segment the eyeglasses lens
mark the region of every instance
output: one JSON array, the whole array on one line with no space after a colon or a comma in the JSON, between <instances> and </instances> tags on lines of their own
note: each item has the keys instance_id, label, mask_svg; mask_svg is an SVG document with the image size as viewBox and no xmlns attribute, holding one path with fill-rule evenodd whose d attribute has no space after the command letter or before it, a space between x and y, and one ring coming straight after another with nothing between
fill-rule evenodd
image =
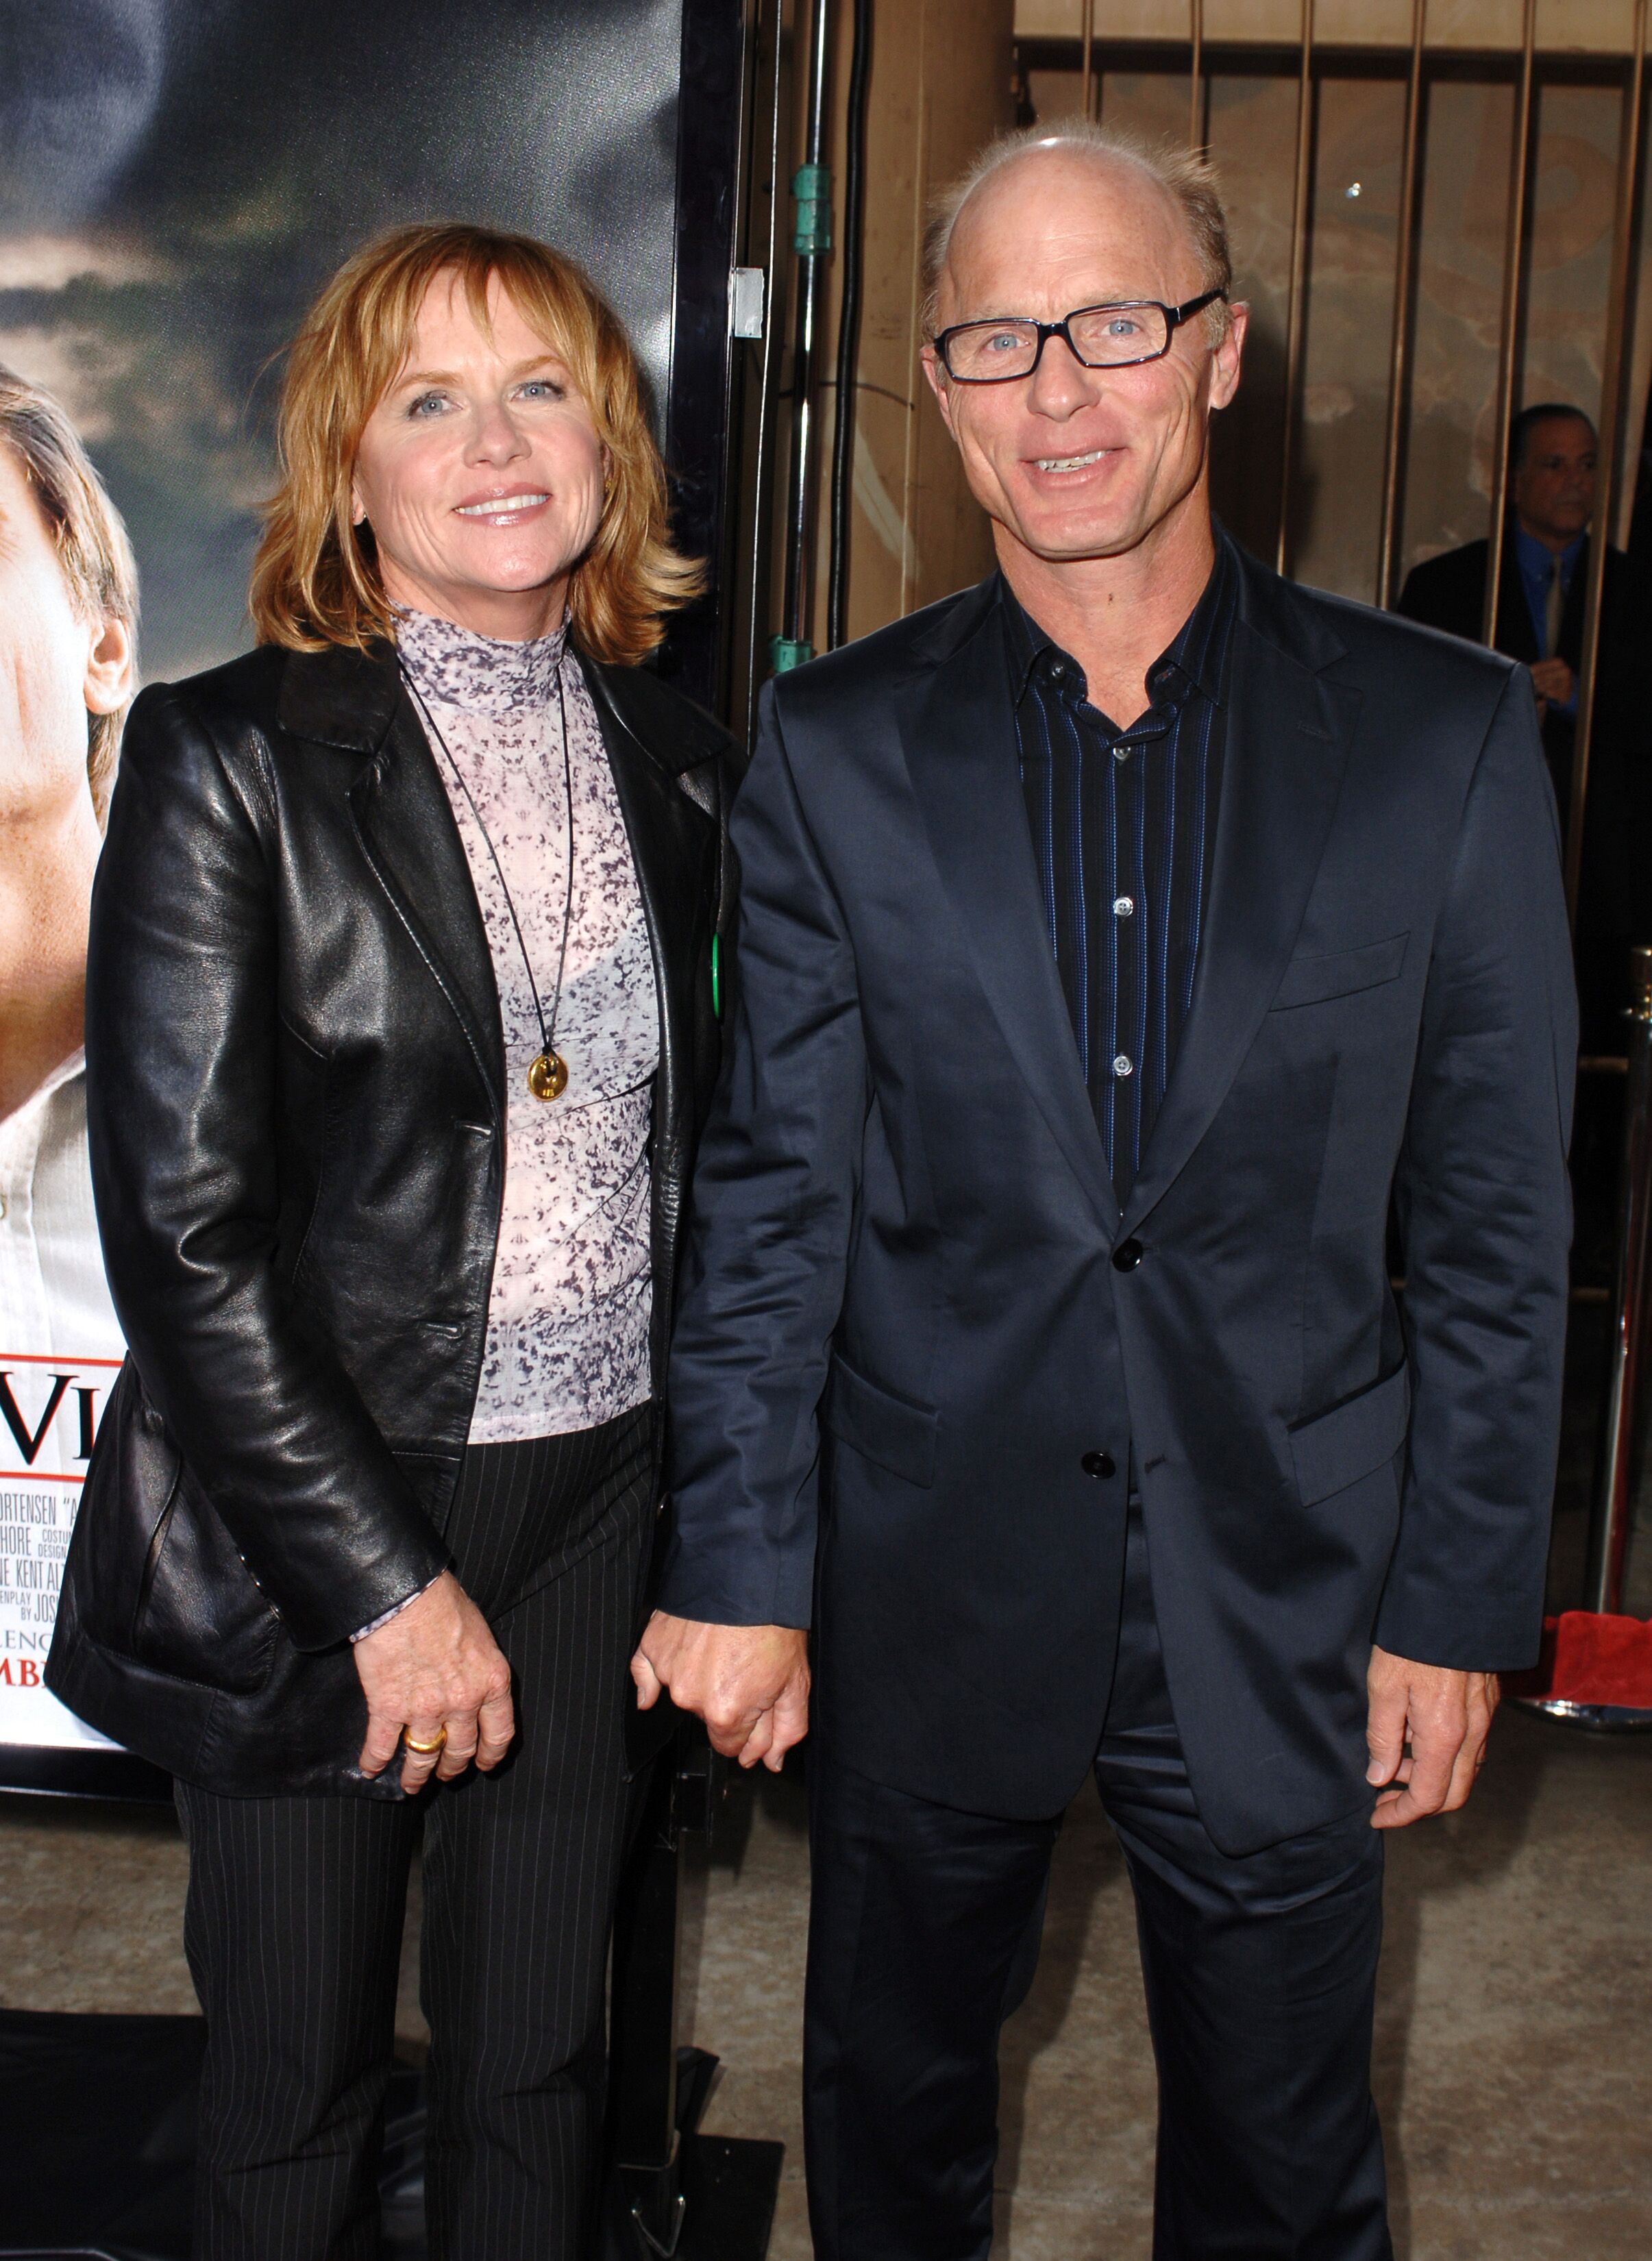
<instances>
[{"instance_id":1,"label":"eyeglasses lens","mask_svg":"<svg viewBox=\"0 0 1652 2261\"><path fill-rule=\"evenodd\" d=\"M1068 317L1067 327L1079 360L1092 367L1124 365L1162 355L1168 344L1169 328L1163 309L1156 305L1114 306L1081 311ZM1038 327L1031 321L1006 320L971 324L957 329L946 341L946 362L950 372L957 380L979 382L1024 377L1032 370L1038 356Z\"/></svg>"}]
</instances>

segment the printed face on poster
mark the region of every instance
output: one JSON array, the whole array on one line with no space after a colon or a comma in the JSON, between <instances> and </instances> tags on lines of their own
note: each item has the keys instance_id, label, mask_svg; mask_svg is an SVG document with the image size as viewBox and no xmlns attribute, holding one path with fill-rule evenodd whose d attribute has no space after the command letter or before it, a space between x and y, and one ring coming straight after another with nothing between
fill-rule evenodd
<instances>
[{"instance_id":1,"label":"printed face on poster","mask_svg":"<svg viewBox=\"0 0 1652 2261\"><path fill-rule=\"evenodd\" d=\"M80 1488L124 1344L101 1270L86 1149L80 1007L90 879L132 671L96 675L107 592L81 570L74 526L25 442L40 417L59 452L78 455L134 555L144 680L174 680L245 650L247 573L272 473L273 362L321 284L348 253L387 226L413 219L472 218L542 236L583 262L625 321L660 403L672 375L678 103L684 0L367 0L348 9L298 0L11 0L0 20L0 1752L102 1744L40 1684Z\"/></svg>"}]
</instances>

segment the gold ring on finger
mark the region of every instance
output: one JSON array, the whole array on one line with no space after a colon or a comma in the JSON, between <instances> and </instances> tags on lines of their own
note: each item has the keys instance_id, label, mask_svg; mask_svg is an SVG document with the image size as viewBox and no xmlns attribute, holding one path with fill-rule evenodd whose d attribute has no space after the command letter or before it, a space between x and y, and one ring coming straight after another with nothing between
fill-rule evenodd
<instances>
[{"instance_id":1,"label":"gold ring on finger","mask_svg":"<svg viewBox=\"0 0 1652 2261\"><path fill-rule=\"evenodd\" d=\"M405 1733L404 1737L406 1748L409 1752L420 1755L429 1755L441 1752L447 1741L447 1730L445 1726L439 1729L436 1736L432 1741L421 1742L414 1740L411 1735Z\"/></svg>"}]
</instances>

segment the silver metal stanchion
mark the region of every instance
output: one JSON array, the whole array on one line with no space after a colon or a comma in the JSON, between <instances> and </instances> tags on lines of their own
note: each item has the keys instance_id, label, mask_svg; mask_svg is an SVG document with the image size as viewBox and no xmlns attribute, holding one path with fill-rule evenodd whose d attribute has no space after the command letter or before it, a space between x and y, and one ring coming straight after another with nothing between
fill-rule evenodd
<instances>
[{"instance_id":1,"label":"silver metal stanchion","mask_svg":"<svg viewBox=\"0 0 1652 2261\"><path fill-rule=\"evenodd\" d=\"M1652 1250L1652 947L1640 946L1631 951L1633 1002L1627 1011L1627 1072L1609 1376L1592 1505L1583 1611L1614 1615L1621 1610L1644 1394L1649 1253ZM1527 1707L1586 1727L1625 1729L1652 1727L1652 1710L1540 1697L1520 1698Z\"/></svg>"}]
</instances>

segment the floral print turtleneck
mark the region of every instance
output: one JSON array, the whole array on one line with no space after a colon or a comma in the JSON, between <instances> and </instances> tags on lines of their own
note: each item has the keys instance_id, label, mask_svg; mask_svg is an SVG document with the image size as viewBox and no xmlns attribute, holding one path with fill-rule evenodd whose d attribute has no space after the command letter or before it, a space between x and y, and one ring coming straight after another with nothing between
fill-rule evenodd
<instances>
[{"instance_id":1,"label":"floral print turtleneck","mask_svg":"<svg viewBox=\"0 0 1652 2261\"><path fill-rule=\"evenodd\" d=\"M507 1109L504 1198L480 1384L470 1432L471 1443L508 1442L594 1426L642 1404L650 1396L650 1216L648 1144L660 1024L650 949L629 845L593 702L565 632L524 642L494 642L442 619L406 611L399 618L399 650L424 717L476 888L498 983L505 1041ZM547 1028L551 1024L569 879L569 814L561 736L565 707L571 794L572 896L555 1045L570 1068L567 1089L553 1102L533 1098L526 1077L542 1040L522 951L525 944Z\"/></svg>"}]
</instances>

